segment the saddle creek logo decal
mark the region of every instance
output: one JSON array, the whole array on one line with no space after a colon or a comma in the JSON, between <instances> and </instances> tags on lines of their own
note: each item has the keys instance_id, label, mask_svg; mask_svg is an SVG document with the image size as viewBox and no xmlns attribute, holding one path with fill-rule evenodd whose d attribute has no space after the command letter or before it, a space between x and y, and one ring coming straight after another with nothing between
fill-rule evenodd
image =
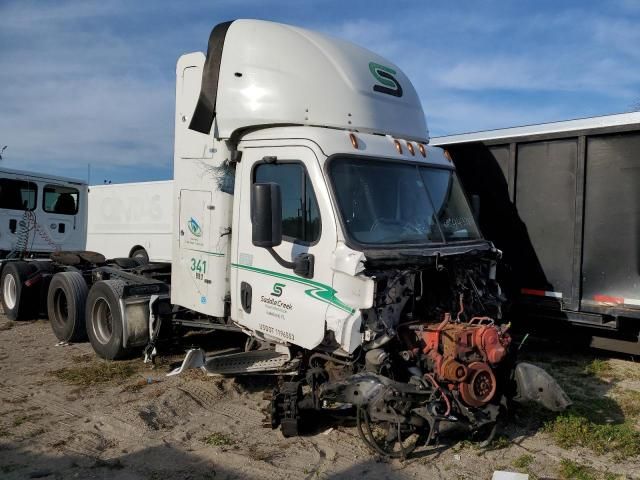
<instances>
[{"instance_id":1,"label":"saddle creek logo decal","mask_svg":"<svg viewBox=\"0 0 640 480\"><path fill-rule=\"evenodd\" d=\"M305 295L315 300L328 304L341 310L351 315L355 313L355 309L345 303L336 296L338 292L329 285L323 284L319 282L295 276L269 270L263 269L249 265L244 264L232 263L232 267L238 269L257 273L296 283L306 287L304 291Z\"/></svg>"},{"instance_id":2,"label":"saddle creek logo decal","mask_svg":"<svg viewBox=\"0 0 640 480\"><path fill-rule=\"evenodd\" d=\"M276 299L283 294L283 290L286 284L282 283L274 283L272 290L268 297L264 295L260 297L261 302L265 304L268 310L272 312L267 311L267 314L273 316L280 318L285 318L281 315L293 309L293 305L282 300ZM275 297L277 298L270 298Z\"/></svg>"},{"instance_id":3,"label":"saddle creek logo decal","mask_svg":"<svg viewBox=\"0 0 640 480\"><path fill-rule=\"evenodd\" d=\"M369 70L378 83L373 86L374 91L398 97L402 97L403 93L402 87L395 77L396 71L390 68L371 61L369 64Z\"/></svg>"},{"instance_id":4,"label":"saddle creek logo decal","mask_svg":"<svg viewBox=\"0 0 640 480\"><path fill-rule=\"evenodd\" d=\"M200 226L196 220L195 220L192 216L188 222L187 221L187 226L191 234L196 237L201 237L202 235L202 230Z\"/></svg>"}]
</instances>

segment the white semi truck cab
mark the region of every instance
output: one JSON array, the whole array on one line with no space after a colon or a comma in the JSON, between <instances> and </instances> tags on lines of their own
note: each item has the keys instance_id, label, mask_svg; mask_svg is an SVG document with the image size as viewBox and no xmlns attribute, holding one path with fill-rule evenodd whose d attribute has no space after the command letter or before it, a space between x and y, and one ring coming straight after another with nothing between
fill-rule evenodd
<instances>
[{"instance_id":1,"label":"white semi truck cab","mask_svg":"<svg viewBox=\"0 0 640 480\"><path fill-rule=\"evenodd\" d=\"M87 183L80 180L45 174L0 168L0 259L22 257L43 257L56 250L81 250L85 248L87 215Z\"/></svg>"},{"instance_id":2,"label":"white semi truck cab","mask_svg":"<svg viewBox=\"0 0 640 480\"><path fill-rule=\"evenodd\" d=\"M556 411L571 403L552 378L535 366L516 362L507 325L500 324L501 292L494 275L500 253L481 235L447 152L430 146L425 117L414 87L399 67L376 54L353 44L292 26L256 20L237 20L214 27L206 53L184 54L177 63L172 265L111 261L81 254L58 257L48 296L49 315L58 338L75 341L86 334L99 356L114 360L141 346L151 358L161 322L244 331L248 336L246 352L208 357L203 350L191 349L176 374L191 366L216 374L267 373L288 378L272 395L271 422L286 435L297 435L318 412L349 407L356 418L360 436L373 452L403 458L421 443L434 441L442 423L455 424L490 441L507 399L536 400ZM386 432L382 437L373 434L373 426Z\"/></svg>"},{"instance_id":3,"label":"white semi truck cab","mask_svg":"<svg viewBox=\"0 0 640 480\"><path fill-rule=\"evenodd\" d=\"M174 170L177 203L171 302L216 317L228 316L254 334L315 349L331 331L343 351L351 354L361 343L362 310L373 306L375 281L362 274L366 259L392 260L432 254L463 250L490 251L491 245L481 237L450 161L442 149L430 147L424 113L412 83L395 64L363 48L299 28L262 21L240 20L215 27L211 35L208 56L198 52L181 56L177 71Z\"/></svg>"}]
</instances>

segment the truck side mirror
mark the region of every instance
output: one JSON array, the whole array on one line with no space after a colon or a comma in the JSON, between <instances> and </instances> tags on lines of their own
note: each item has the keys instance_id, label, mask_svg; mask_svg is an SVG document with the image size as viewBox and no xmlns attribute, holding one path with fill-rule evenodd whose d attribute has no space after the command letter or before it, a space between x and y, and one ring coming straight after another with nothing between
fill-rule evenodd
<instances>
[{"instance_id":1,"label":"truck side mirror","mask_svg":"<svg viewBox=\"0 0 640 480\"><path fill-rule=\"evenodd\" d=\"M275 183L253 183L251 193L252 244L256 246L266 248L271 248L280 245L282 241L282 206L280 186Z\"/></svg>"}]
</instances>

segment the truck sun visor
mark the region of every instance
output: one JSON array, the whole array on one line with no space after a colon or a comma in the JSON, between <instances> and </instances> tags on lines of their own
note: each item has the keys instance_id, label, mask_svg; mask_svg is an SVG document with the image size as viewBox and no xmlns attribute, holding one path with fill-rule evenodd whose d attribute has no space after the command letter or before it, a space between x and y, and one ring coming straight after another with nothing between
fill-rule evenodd
<instances>
[{"instance_id":1,"label":"truck sun visor","mask_svg":"<svg viewBox=\"0 0 640 480\"><path fill-rule=\"evenodd\" d=\"M216 25L213 29L210 35L208 45L206 58L203 71L201 90L196 107L189 125L189 129L206 134L210 132L215 114L217 92L221 60L225 37L227 32L233 21L229 21Z\"/></svg>"}]
</instances>

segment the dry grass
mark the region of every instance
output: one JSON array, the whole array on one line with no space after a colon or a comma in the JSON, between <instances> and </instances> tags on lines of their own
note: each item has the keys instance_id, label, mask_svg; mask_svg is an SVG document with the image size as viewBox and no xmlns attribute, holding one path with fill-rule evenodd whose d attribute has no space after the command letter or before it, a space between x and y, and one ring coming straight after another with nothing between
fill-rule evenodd
<instances>
[{"instance_id":1,"label":"dry grass","mask_svg":"<svg viewBox=\"0 0 640 480\"><path fill-rule=\"evenodd\" d=\"M138 360L134 361L124 361L112 362L106 361L94 360L88 365L58 369L49 373L54 376L63 381L70 384L86 387L94 385L123 381L135 374L140 370L140 363Z\"/></svg>"},{"instance_id":2,"label":"dry grass","mask_svg":"<svg viewBox=\"0 0 640 480\"><path fill-rule=\"evenodd\" d=\"M231 446L235 445L235 441L228 435L224 433L219 432L215 432L203 438L202 441L206 444L212 446Z\"/></svg>"},{"instance_id":3,"label":"dry grass","mask_svg":"<svg viewBox=\"0 0 640 480\"><path fill-rule=\"evenodd\" d=\"M552 437L559 446L567 449L577 446L585 447L599 454L612 453L617 457L621 458L640 455L640 434L631 423L627 422L620 424L599 424L578 413L571 412L560 416L545 425L545 429Z\"/></svg>"},{"instance_id":4,"label":"dry grass","mask_svg":"<svg viewBox=\"0 0 640 480\"><path fill-rule=\"evenodd\" d=\"M640 380L640 365L636 363L619 359L594 359L584 367L584 372L587 374L602 380L609 381Z\"/></svg>"},{"instance_id":5,"label":"dry grass","mask_svg":"<svg viewBox=\"0 0 640 480\"><path fill-rule=\"evenodd\" d=\"M554 355L543 357L539 354L532 360L552 374L565 390L574 403L569 410L558 416L532 407L525 412L525 417L531 424L543 424L545 430L558 445L564 448L585 447L598 454L612 454L616 458L640 455L640 392L628 388L626 381L631 380L640 375L640 369L636 363L616 359L608 360L577 356L565 358Z\"/></svg>"},{"instance_id":6,"label":"dry grass","mask_svg":"<svg viewBox=\"0 0 640 480\"><path fill-rule=\"evenodd\" d=\"M21 415L17 417L14 418L12 423L13 427L17 427L21 425L26 422L39 419L40 418L42 418L43 414L30 414L28 415Z\"/></svg>"},{"instance_id":7,"label":"dry grass","mask_svg":"<svg viewBox=\"0 0 640 480\"><path fill-rule=\"evenodd\" d=\"M153 383L153 382L147 379L140 379L134 383L123 386L121 391L124 393L137 393L149 385Z\"/></svg>"},{"instance_id":8,"label":"dry grass","mask_svg":"<svg viewBox=\"0 0 640 480\"><path fill-rule=\"evenodd\" d=\"M15 326L15 322L9 320L1 324L0 325L0 331L4 331L9 330Z\"/></svg>"},{"instance_id":9,"label":"dry grass","mask_svg":"<svg viewBox=\"0 0 640 480\"><path fill-rule=\"evenodd\" d=\"M587 466L579 464L570 460L564 459L560 463L559 473L561 480L616 480L620 479L623 480L624 478L608 472L601 472Z\"/></svg>"},{"instance_id":10,"label":"dry grass","mask_svg":"<svg viewBox=\"0 0 640 480\"><path fill-rule=\"evenodd\" d=\"M626 390L619 388L614 390L613 397L617 402L626 418L635 419L640 422L640 391L630 390Z\"/></svg>"},{"instance_id":11,"label":"dry grass","mask_svg":"<svg viewBox=\"0 0 640 480\"><path fill-rule=\"evenodd\" d=\"M503 435L497 435L485 449L490 451L503 449L507 448L511 446L511 441L507 436Z\"/></svg>"},{"instance_id":12,"label":"dry grass","mask_svg":"<svg viewBox=\"0 0 640 480\"><path fill-rule=\"evenodd\" d=\"M516 468L521 469L526 469L533 463L534 459L533 455L528 454L524 454L519 457L513 461L512 465Z\"/></svg>"}]
</instances>

